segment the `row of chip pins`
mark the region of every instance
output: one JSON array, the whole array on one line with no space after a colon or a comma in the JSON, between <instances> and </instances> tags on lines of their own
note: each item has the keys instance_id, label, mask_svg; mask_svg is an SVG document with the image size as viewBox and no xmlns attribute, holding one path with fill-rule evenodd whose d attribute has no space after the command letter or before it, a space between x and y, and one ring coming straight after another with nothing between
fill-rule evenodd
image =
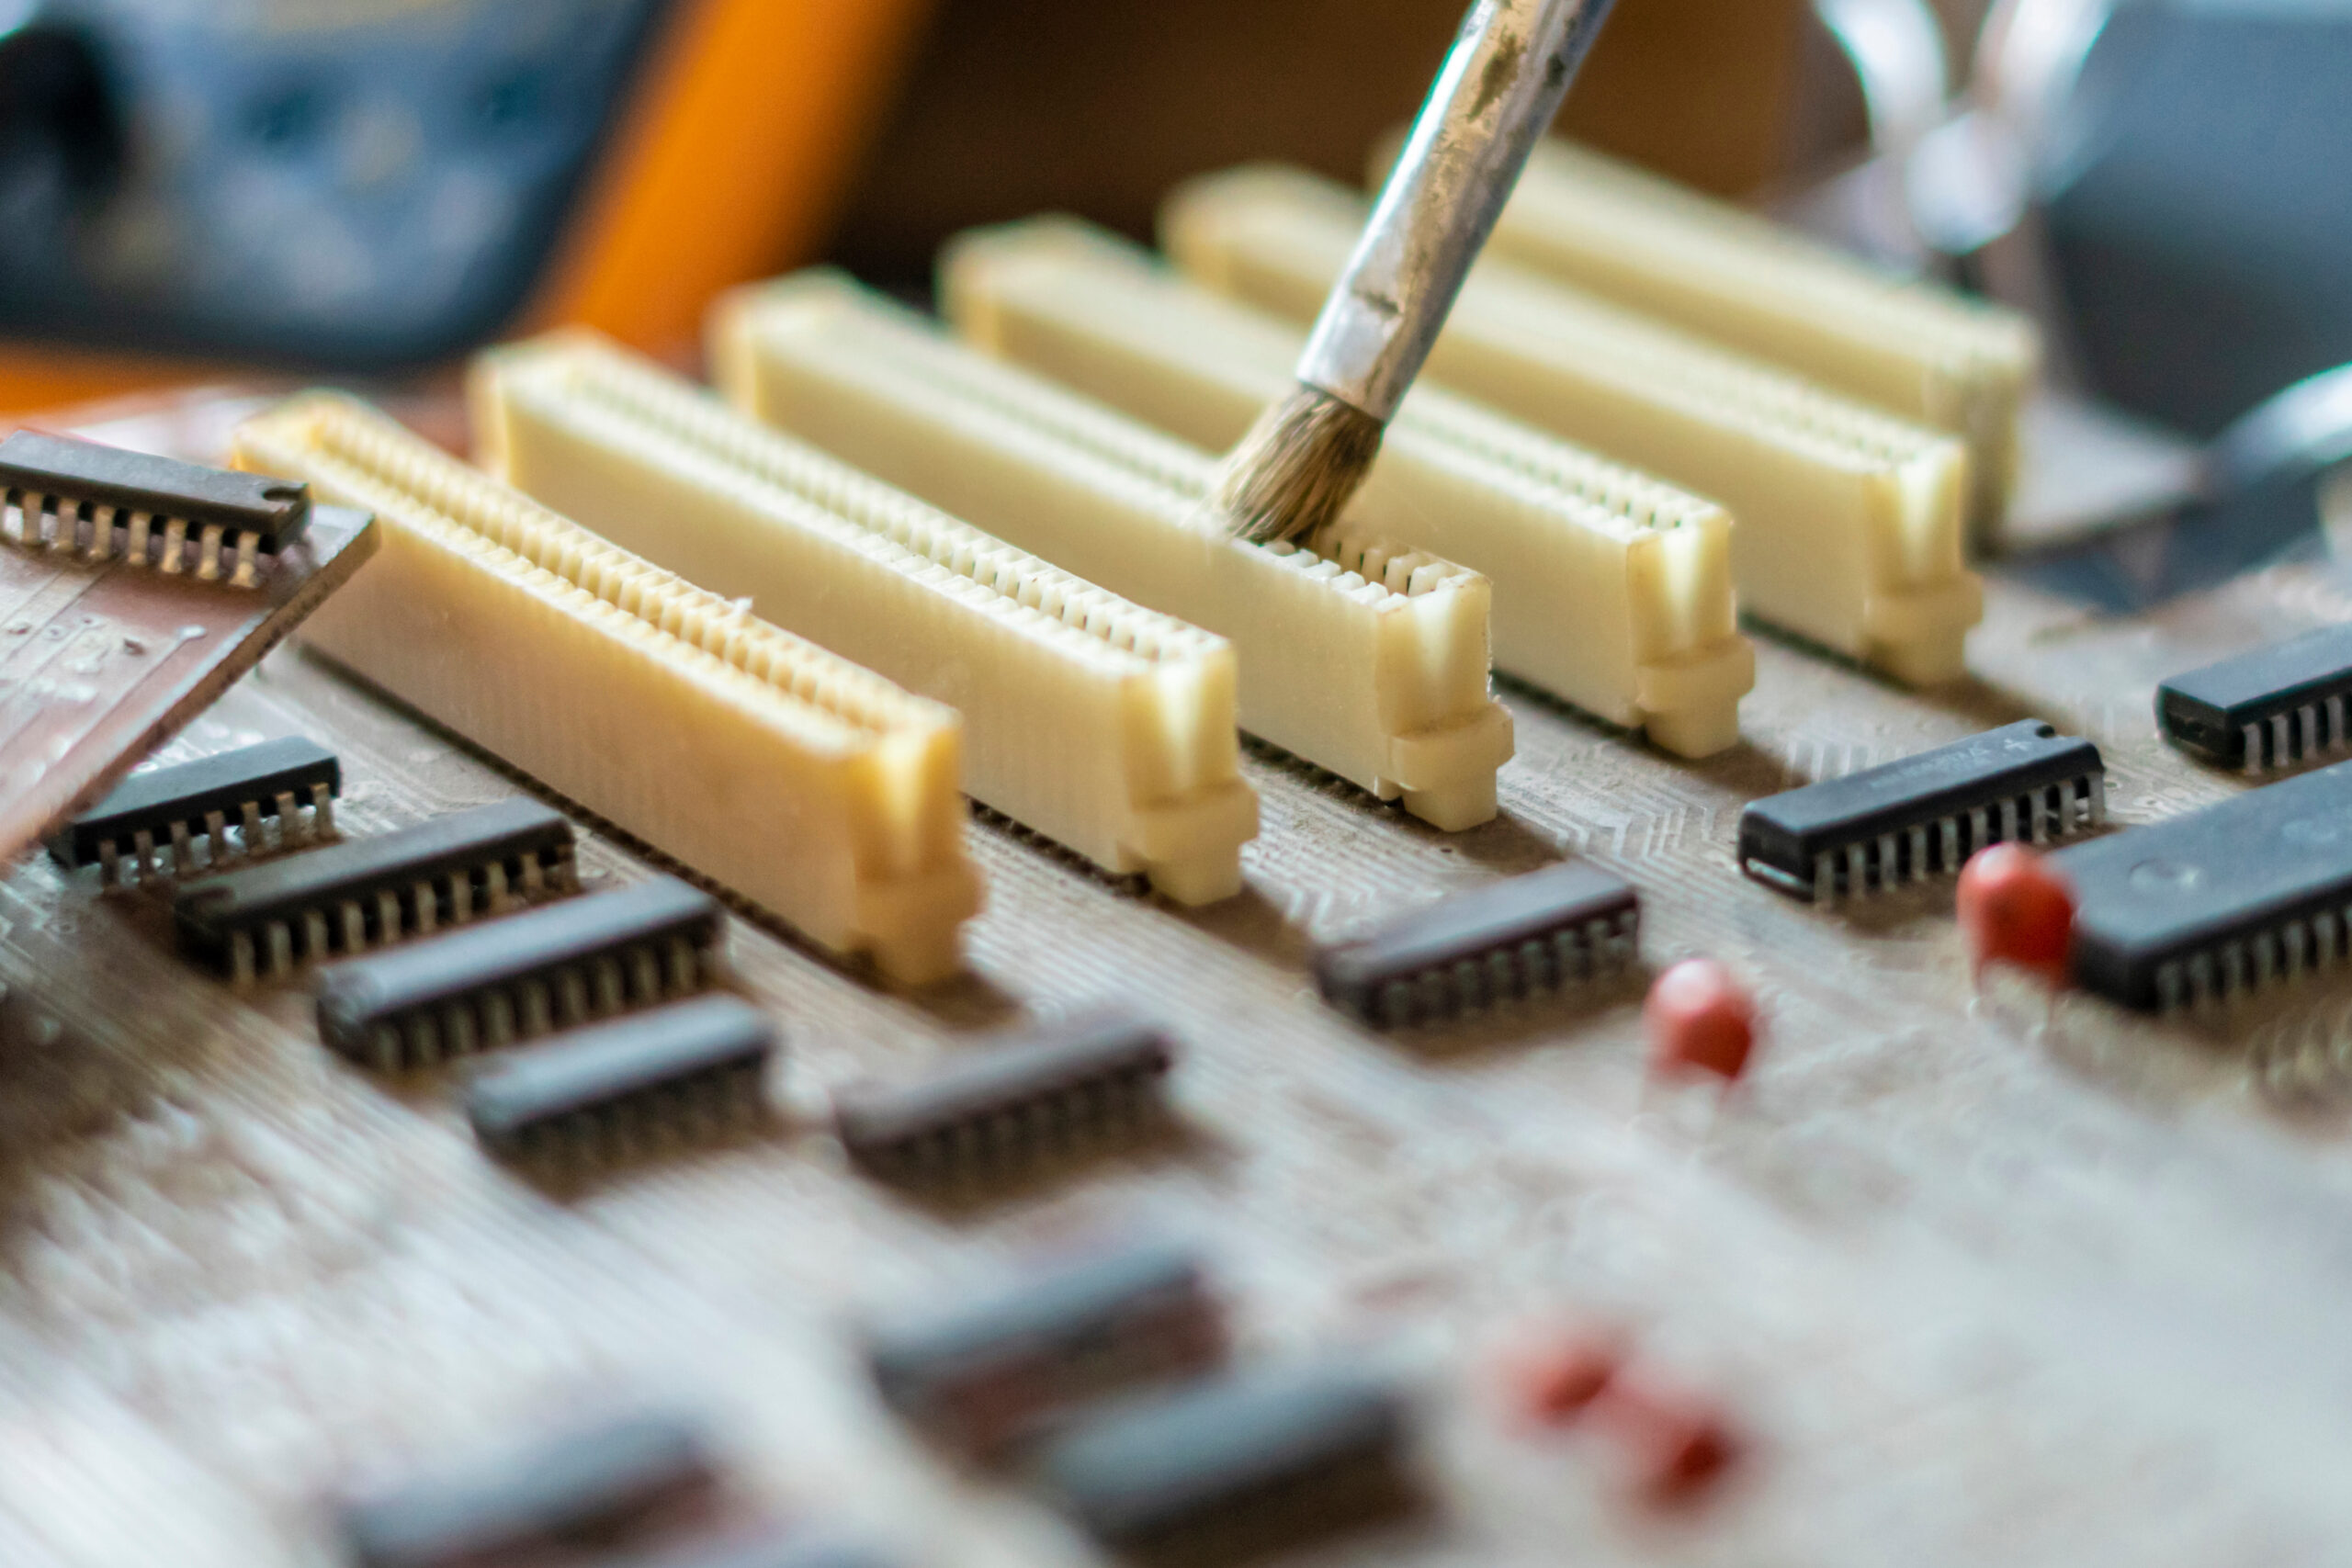
<instances>
[{"instance_id":1,"label":"row of chip pins","mask_svg":"<svg viewBox=\"0 0 2352 1568\"><path fill-rule=\"evenodd\" d=\"M169 824L171 870L178 876L217 867L232 859L250 858L271 847L258 801L242 802L237 838L231 839L225 811L209 809L201 817L201 832L188 820ZM313 841L334 835L333 794L324 783L311 785L311 810L307 823L296 806L296 795L283 791L275 797L277 811L276 848L285 849L299 841ZM142 881L162 874L153 829L135 830L128 863L137 869ZM120 885L127 862L119 841L109 838L96 844L102 886ZM196 839L204 840L205 856L200 867L196 853Z\"/></svg>"},{"instance_id":2,"label":"row of chip pins","mask_svg":"<svg viewBox=\"0 0 2352 1568\"><path fill-rule=\"evenodd\" d=\"M2267 723L2267 756L2263 743L2265 725L2259 721L2242 728L2245 744L2245 772L2252 774L2320 754L2343 750L2347 744L2346 696L2340 693L2271 716Z\"/></svg>"}]
</instances>

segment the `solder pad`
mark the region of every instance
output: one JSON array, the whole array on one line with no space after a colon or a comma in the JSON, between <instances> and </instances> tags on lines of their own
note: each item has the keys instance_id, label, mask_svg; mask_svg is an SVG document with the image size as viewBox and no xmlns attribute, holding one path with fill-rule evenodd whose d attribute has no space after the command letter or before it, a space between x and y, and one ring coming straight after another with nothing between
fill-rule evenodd
<instances>
[{"instance_id":1,"label":"solder pad","mask_svg":"<svg viewBox=\"0 0 2352 1568\"><path fill-rule=\"evenodd\" d=\"M175 961L155 908L26 860L0 886L0 979L44 998L72 1029L0 1065L0 1561L311 1568L334 1560L324 1500L359 1474L394 1471L599 1391L652 1391L709 1408L745 1487L785 1508L871 1528L917 1564L1056 1568L1101 1561L1075 1532L1018 1490L957 1472L882 1410L856 1363L855 1316L1131 1228L1194 1236L1220 1272L1244 1343L1268 1357L1354 1346L1393 1357L1422 1396L1439 1515L1314 1558L1316 1563L2041 1565L2335 1562L2352 1523L2344 1470L2352 1202L2352 982L2307 983L2212 1024L2154 1022L1996 976L1973 990L1940 882L1827 910L1798 905L1739 875L1734 840L1745 802L2031 716L2097 741L2109 764L2112 820L2141 824L2245 786L2159 744L2149 714L2159 678L2314 624L2352 618L2352 586L2318 566L2274 570L2143 616L2104 619L1994 577L1969 683L1916 694L1762 633L1742 746L1699 764L1674 761L1516 687L1502 690L1520 737L1495 822L1447 836L1270 750L1243 756L1265 810L1241 898L1193 912L1148 900L983 820L969 832L992 889L962 981L914 998L885 995L751 920L729 922L742 985L787 1024L773 1138L630 1168L577 1191L536 1188L480 1153L447 1078L379 1079L322 1048L300 989L235 994ZM1641 889L1646 962L1712 953L1756 984L1769 1034L1754 1081L1721 1105L1645 1087L1634 987L1388 1037L1354 1026L1314 997L1306 953L1410 908L1577 852ZM825 1091L860 1079L907 1081L994 1028L1113 998L1163 1018L1187 1055L1170 1091L1187 1137L967 1206L941 1207L857 1174L825 1132ZM1753 1464L1702 1512L1660 1523L1624 1505L1594 1449L1525 1439L1494 1410L1490 1354L1514 1330L1561 1313L1625 1324L1752 1434ZM345 759L344 833L375 833L528 788L298 651L283 649L165 750L173 759L300 731ZM588 821L579 857L590 888L642 877L650 863Z\"/></svg>"}]
</instances>

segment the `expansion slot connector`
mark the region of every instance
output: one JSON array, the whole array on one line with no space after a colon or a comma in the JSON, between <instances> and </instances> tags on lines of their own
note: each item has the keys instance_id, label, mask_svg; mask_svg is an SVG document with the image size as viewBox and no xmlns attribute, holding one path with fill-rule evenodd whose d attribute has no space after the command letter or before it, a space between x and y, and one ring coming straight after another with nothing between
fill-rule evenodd
<instances>
[{"instance_id":1,"label":"expansion slot connector","mask_svg":"<svg viewBox=\"0 0 2352 1568\"><path fill-rule=\"evenodd\" d=\"M2018 471L2019 411L2037 376L2041 348L2034 325L2021 314L1930 285L1894 278L1772 221L1573 143L1554 139L1538 146L1489 241L1488 252L1803 374L1839 392L1964 438L1972 451L1972 517L1982 539L1996 534Z\"/></svg>"},{"instance_id":2,"label":"expansion slot connector","mask_svg":"<svg viewBox=\"0 0 2352 1568\"><path fill-rule=\"evenodd\" d=\"M713 361L738 405L1091 581L1229 637L1238 657L1240 725L1254 734L1451 830L1494 816L1496 771L1512 751L1510 716L1488 694L1487 580L1450 562L1340 525L1301 547L1252 546L1227 536L1206 508L1216 460L1023 371L977 354L837 275L818 273L740 292L724 302L714 323Z\"/></svg>"},{"instance_id":3,"label":"expansion slot connector","mask_svg":"<svg viewBox=\"0 0 2352 1568\"><path fill-rule=\"evenodd\" d=\"M356 673L659 851L766 908L836 953L870 953L884 975L911 985L954 972L959 924L979 907L979 878L963 852L956 716L641 560L458 462L362 403L313 392L249 421L236 435L240 467L307 479L319 496L375 510L385 539L379 558L306 627L310 641Z\"/></svg>"},{"instance_id":4,"label":"expansion slot connector","mask_svg":"<svg viewBox=\"0 0 2352 1568\"><path fill-rule=\"evenodd\" d=\"M1436 388L1421 387L1409 395L1348 515L1352 525L1404 540L1486 574L1492 583L1495 665L1614 724L1645 728L1656 744L1683 756L1706 756L1737 740L1737 701L1754 684L1754 649L1737 631L1729 561L1730 519L1722 508ZM1123 239L1069 220L1047 218L968 234L952 245L942 266L942 304L965 338L1194 445L1220 451L1238 443L1261 410L1287 393L1303 335L1295 327L1187 282Z\"/></svg>"},{"instance_id":5,"label":"expansion slot connector","mask_svg":"<svg viewBox=\"0 0 2352 1568\"><path fill-rule=\"evenodd\" d=\"M566 333L483 356L473 378L475 428L484 461L508 481L613 540L720 592L750 596L755 611L964 714L966 786L977 799L1121 874L1142 874L1178 902L1203 904L1240 891L1240 846L1257 832L1257 796L1238 774L1235 655L1225 639L1133 604L948 516L810 446L745 419L699 389L586 333Z\"/></svg>"},{"instance_id":6,"label":"expansion slot connector","mask_svg":"<svg viewBox=\"0 0 2352 1568\"><path fill-rule=\"evenodd\" d=\"M1510 264L1488 260L1473 271L1429 360L1429 374L1499 409L1724 502L1736 519L1731 549L1736 583L1746 608L1759 618L1918 684L1958 676L1966 630L1982 617L1983 583L1963 567L1962 507L1968 466L1963 444ZM1363 203L1344 187L1296 171L1251 167L1181 186L1162 210L1163 242L1183 270L1213 288L1302 321L1313 316L1351 252L1363 221Z\"/></svg>"}]
</instances>

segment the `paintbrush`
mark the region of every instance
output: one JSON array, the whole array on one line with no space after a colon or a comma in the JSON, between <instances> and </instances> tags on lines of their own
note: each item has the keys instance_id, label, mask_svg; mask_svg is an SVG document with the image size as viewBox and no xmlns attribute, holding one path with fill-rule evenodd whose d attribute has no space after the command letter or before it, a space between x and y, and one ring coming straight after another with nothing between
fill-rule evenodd
<instances>
[{"instance_id":1,"label":"paintbrush","mask_svg":"<svg viewBox=\"0 0 2352 1568\"><path fill-rule=\"evenodd\" d=\"M1535 142L1547 129L1614 0L1476 0L1346 268L1335 282L1296 367L1296 389L1264 412L1223 464L1215 498L1233 533L1259 543L1306 536L1335 518L1358 489L1378 453L1385 428L1415 378Z\"/></svg>"}]
</instances>

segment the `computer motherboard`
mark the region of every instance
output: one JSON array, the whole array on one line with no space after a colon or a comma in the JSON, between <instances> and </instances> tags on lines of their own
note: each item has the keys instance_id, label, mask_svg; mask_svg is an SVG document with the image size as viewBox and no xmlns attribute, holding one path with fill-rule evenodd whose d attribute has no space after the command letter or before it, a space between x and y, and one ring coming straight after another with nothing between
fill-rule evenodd
<instances>
[{"instance_id":1,"label":"computer motherboard","mask_svg":"<svg viewBox=\"0 0 2352 1568\"><path fill-rule=\"evenodd\" d=\"M1735 748L1683 761L1505 680L1497 688L1517 734L1493 821L1450 835L1267 746L1245 744L1240 771L1261 802L1240 897L1185 908L984 813L963 829L988 890L956 980L896 990L738 907L722 938L728 982L778 1027L760 1121L560 1173L491 1158L468 1127L461 1067L379 1071L323 1048L306 977L234 984L175 955L169 882L111 886L32 855L0 883L0 981L42 1016L0 1049L0 1562L277 1568L345 1561L348 1500L520 1433L632 1411L678 1412L711 1448L720 1519L787 1518L870 1540L908 1564L1081 1564L1103 1559L1021 1466L965 1459L892 1412L868 1365L874 1323L978 1296L1071 1258L1153 1238L1198 1258L1243 1367L1343 1366L1394 1381L1415 1505L1297 1559L1328 1563L2286 1564L2341 1562L2352 1508L2340 1472L2352 1361L2336 1314L2351 1291L2352 983L2323 974L2228 1008L2144 1016L1996 967L1973 977L1945 878L1815 904L1740 874L1736 839L1749 802L2030 717L2099 747L2109 825L2149 824L2246 787L2159 741L2151 714L2160 680L2299 630L2352 619L2352 580L2325 563L2274 568L2138 615L2099 615L1991 570L1964 680L1919 693L1762 629ZM956 1062L994 1033L1109 1006L1149 1015L1174 1046L1158 1134L945 1190L879 1179L845 1150L833 1103ZM1622 875L1641 897L1640 960L1627 975L1446 1022L1375 1032L1317 997L1312 953L1441 898L1570 857ZM157 755L168 762L302 736L340 759L333 830L356 841L537 789L300 646L283 647ZM1529 1422L1514 1370L1546 1336L1613 1342L1720 1422L1731 1461L1704 1494L1661 1504L1606 1433ZM1756 1066L1729 1091L1658 1080L1645 1067L1640 1003L1648 976L1693 954L1718 959L1752 988L1760 1022ZM681 869L558 799L577 822L579 885L614 888ZM201 448L215 427L185 409L172 431Z\"/></svg>"}]
</instances>

